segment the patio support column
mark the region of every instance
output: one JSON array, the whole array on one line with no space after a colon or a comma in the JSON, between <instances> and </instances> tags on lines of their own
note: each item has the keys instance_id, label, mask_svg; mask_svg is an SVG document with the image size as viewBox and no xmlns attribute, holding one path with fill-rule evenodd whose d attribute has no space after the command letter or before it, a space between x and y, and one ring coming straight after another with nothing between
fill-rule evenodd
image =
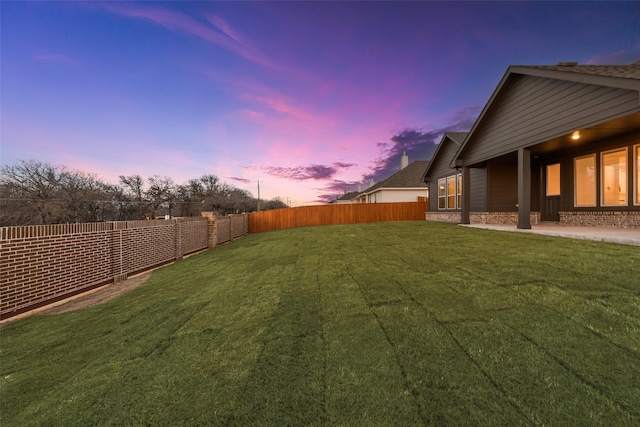
<instances>
[{"instance_id":1,"label":"patio support column","mask_svg":"<svg viewBox=\"0 0 640 427\"><path fill-rule=\"evenodd\" d=\"M470 224L470 169L467 165L462 168L462 207L461 224Z\"/></svg>"},{"instance_id":2,"label":"patio support column","mask_svg":"<svg viewBox=\"0 0 640 427\"><path fill-rule=\"evenodd\" d=\"M531 211L531 157L530 150L526 148L518 148L518 218L517 229L531 229L530 215Z\"/></svg>"}]
</instances>

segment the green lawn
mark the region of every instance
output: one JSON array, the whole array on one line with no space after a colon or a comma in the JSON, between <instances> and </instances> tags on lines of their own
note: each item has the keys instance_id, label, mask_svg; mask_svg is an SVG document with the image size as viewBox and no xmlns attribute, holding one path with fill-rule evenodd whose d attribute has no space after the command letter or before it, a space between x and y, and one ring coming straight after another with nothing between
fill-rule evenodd
<instances>
[{"instance_id":1,"label":"green lawn","mask_svg":"<svg viewBox=\"0 0 640 427\"><path fill-rule=\"evenodd\" d=\"M61 315L35 316L9 324L1 330L1 425L14 425L293 425L394 426L417 425L640 425L640 249L635 247L523 234L470 229L448 224L405 222L303 228L252 235L155 271L147 283L128 294L100 306Z\"/></svg>"}]
</instances>

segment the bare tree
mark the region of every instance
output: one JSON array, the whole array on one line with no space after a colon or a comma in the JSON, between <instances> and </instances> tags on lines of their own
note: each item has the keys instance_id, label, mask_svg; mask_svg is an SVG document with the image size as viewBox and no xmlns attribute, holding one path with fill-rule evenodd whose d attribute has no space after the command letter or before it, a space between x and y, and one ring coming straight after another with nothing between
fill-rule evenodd
<instances>
[{"instance_id":1,"label":"bare tree","mask_svg":"<svg viewBox=\"0 0 640 427\"><path fill-rule=\"evenodd\" d=\"M85 222L105 220L104 202L110 198L111 188L99 180L96 176L39 161L21 161L16 165L3 167L0 171L0 225L11 225L46 224L78 222Z\"/></svg>"},{"instance_id":2,"label":"bare tree","mask_svg":"<svg viewBox=\"0 0 640 427\"><path fill-rule=\"evenodd\" d=\"M50 164L36 161L22 161L16 166L4 166L1 171L0 184L2 191L3 204L2 209L2 222L13 224L50 224L58 221L62 210L62 204L60 198L60 185L64 169Z\"/></svg>"},{"instance_id":3,"label":"bare tree","mask_svg":"<svg viewBox=\"0 0 640 427\"><path fill-rule=\"evenodd\" d=\"M175 201L175 185L172 179L168 177L162 177L155 175L148 179L149 184L149 188L146 192L146 194L150 204L150 208L149 217L154 219L160 207L164 207L168 209L169 216Z\"/></svg>"},{"instance_id":4,"label":"bare tree","mask_svg":"<svg viewBox=\"0 0 640 427\"><path fill-rule=\"evenodd\" d=\"M144 219L144 212L146 208L144 205L144 189L143 191L144 181L140 175L136 175L126 176L120 175L119 178L124 190L124 194L130 198L136 206L137 214L137 219Z\"/></svg>"},{"instance_id":5,"label":"bare tree","mask_svg":"<svg viewBox=\"0 0 640 427\"><path fill-rule=\"evenodd\" d=\"M147 180L148 187L145 191L145 181L140 175L120 176L119 185L106 184L93 174L71 170L65 167L32 160L20 162L13 166L5 166L0 169L0 226L11 225L42 224L140 219L162 213L172 214L175 208L180 216L197 216L204 210L217 212L222 214L254 211L256 201L249 192L221 182L215 174L205 174L182 185L175 185L172 178L154 175ZM287 206L278 200L267 202L265 209Z\"/></svg>"}]
</instances>

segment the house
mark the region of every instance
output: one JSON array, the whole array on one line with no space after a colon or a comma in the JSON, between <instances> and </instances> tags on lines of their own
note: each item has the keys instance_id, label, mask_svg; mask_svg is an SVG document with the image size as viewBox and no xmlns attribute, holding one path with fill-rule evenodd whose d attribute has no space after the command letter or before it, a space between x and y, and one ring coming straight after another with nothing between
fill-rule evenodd
<instances>
[{"instance_id":1,"label":"house","mask_svg":"<svg viewBox=\"0 0 640 427\"><path fill-rule=\"evenodd\" d=\"M401 161L401 169L397 172L385 180L371 186L359 194L357 198L359 203L415 202L422 198L427 198L429 193L427 185L422 179L425 170L429 162L427 161L415 161L410 164L408 162L408 157L404 154Z\"/></svg>"},{"instance_id":2,"label":"house","mask_svg":"<svg viewBox=\"0 0 640 427\"><path fill-rule=\"evenodd\" d=\"M345 193L334 201L333 201L329 203L342 204L346 204L357 203L357 196L361 193L357 191L349 192L344 191L346 192Z\"/></svg>"},{"instance_id":3,"label":"house","mask_svg":"<svg viewBox=\"0 0 640 427\"><path fill-rule=\"evenodd\" d=\"M467 135L467 132L447 132L443 136L436 149L423 175L422 181L426 181L430 195L428 211L426 215L426 220L461 223L462 197L462 179L461 170L452 165L454 157Z\"/></svg>"},{"instance_id":4,"label":"house","mask_svg":"<svg viewBox=\"0 0 640 427\"><path fill-rule=\"evenodd\" d=\"M460 170L460 207L460 223L514 224L523 229L531 228L531 224L546 222L577 225L611 226L640 228L640 61L627 65L579 65L575 63L560 63L554 66L513 66L509 67L472 128L460 145L450 166Z\"/></svg>"}]
</instances>

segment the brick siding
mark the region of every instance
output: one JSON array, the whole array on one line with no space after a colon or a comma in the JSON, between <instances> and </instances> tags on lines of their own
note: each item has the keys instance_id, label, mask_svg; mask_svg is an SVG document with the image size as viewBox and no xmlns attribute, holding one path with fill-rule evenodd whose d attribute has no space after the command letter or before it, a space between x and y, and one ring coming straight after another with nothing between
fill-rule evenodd
<instances>
[{"instance_id":1,"label":"brick siding","mask_svg":"<svg viewBox=\"0 0 640 427\"><path fill-rule=\"evenodd\" d=\"M460 223L462 216L461 212L426 212L426 221L446 222L455 223Z\"/></svg>"},{"instance_id":2,"label":"brick siding","mask_svg":"<svg viewBox=\"0 0 640 427\"><path fill-rule=\"evenodd\" d=\"M560 212L560 223L565 225L586 226L612 227L625 228L640 228L640 212L636 211L602 211L594 212L571 211L567 212Z\"/></svg>"},{"instance_id":3,"label":"brick siding","mask_svg":"<svg viewBox=\"0 0 640 427\"><path fill-rule=\"evenodd\" d=\"M130 275L181 259L185 255L214 246L220 241L216 235L218 218L213 213L203 213L203 218L181 218L166 220L6 227L0 228L0 318L6 318L105 284L124 280ZM230 239L247 234L247 215L235 215L233 219L234 229Z\"/></svg>"},{"instance_id":4,"label":"brick siding","mask_svg":"<svg viewBox=\"0 0 640 427\"><path fill-rule=\"evenodd\" d=\"M484 224L507 225L516 225L518 222L518 212L470 212L470 224ZM531 212L530 217L530 221L532 225L540 224L540 212Z\"/></svg>"}]
</instances>

